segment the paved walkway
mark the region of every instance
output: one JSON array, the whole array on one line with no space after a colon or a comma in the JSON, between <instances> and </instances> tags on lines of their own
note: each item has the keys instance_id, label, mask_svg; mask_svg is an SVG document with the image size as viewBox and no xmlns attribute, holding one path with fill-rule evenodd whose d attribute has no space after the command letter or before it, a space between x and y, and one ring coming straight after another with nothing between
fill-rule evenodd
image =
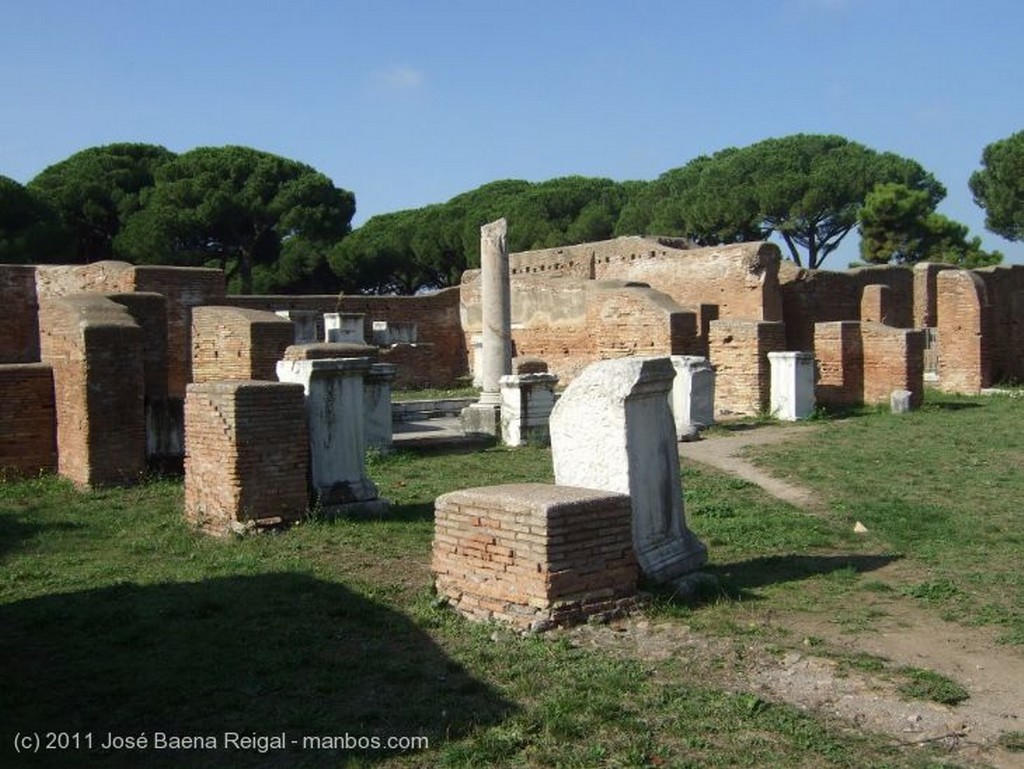
<instances>
[{"instance_id":1,"label":"paved walkway","mask_svg":"<svg viewBox=\"0 0 1024 769\"><path fill-rule=\"evenodd\" d=\"M748 446L774 444L804 435L817 428L813 426L737 426L735 431L725 435L717 433L698 441L680 444L680 455L684 460L699 462L722 470L758 485L777 498L812 513L821 509L821 502L812 491L769 474L739 455Z\"/></svg>"}]
</instances>

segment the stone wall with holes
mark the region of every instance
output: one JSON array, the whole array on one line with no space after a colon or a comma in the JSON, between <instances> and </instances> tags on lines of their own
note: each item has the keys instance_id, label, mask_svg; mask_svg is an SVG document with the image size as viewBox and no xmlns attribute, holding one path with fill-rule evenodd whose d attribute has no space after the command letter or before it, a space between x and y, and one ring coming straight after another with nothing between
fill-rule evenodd
<instances>
[{"instance_id":1,"label":"stone wall with holes","mask_svg":"<svg viewBox=\"0 0 1024 769\"><path fill-rule=\"evenodd\" d=\"M776 322L763 322L732 320L717 320L710 323L709 344L709 358L716 371L715 408L722 413L755 414L767 408L770 400L771 370L768 353L787 350L784 324Z\"/></svg>"},{"instance_id":2,"label":"stone wall with holes","mask_svg":"<svg viewBox=\"0 0 1024 769\"><path fill-rule=\"evenodd\" d=\"M461 327L459 309L459 287L453 287L430 294L411 296L354 296L342 295L292 296L231 296L225 302L234 306L270 311L285 310L313 311L321 314L331 312L359 313L364 315L364 339L369 343L373 337L373 322L378 321L403 324L415 324L417 331L416 344L381 348L378 358L381 362L393 362L400 366L395 386L400 389L426 387L450 387L469 374L469 368L466 338ZM318 339L323 339L323 317L318 322Z\"/></svg>"},{"instance_id":3,"label":"stone wall with holes","mask_svg":"<svg viewBox=\"0 0 1024 769\"><path fill-rule=\"evenodd\" d=\"M144 341L142 331L126 307L98 294L75 294L42 300L40 312L40 345L42 362L52 366L57 430L58 468L61 474L83 487L136 482L146 468Z\"/></svg>"},{"instance_id":4,"label":"stone wall with holes","mask_svg":"<svg viewBox=\"0 0 1024 769\"><path fill-rule=\"evenodd\" d=\"M634 607L639 568L633 551L630 497L616 493L542 484L512 484L501 486L466 489L445 494L436 499L432 567L438 592L459 612L475 620L498 620L526 630L541 630L556 625L573 625L594 617L608 618Z\"/></svg>"},{"instance_id":5,"label":"stone wall with holes","mask_svg":"<svg viewBox=\"0 0 1024 769\"><path fill-rule=\"evenodd\" d=\"M305 401L302 384L259 381L211 381L189 385L185 402L185 513L188 520L203 531L219 535L254 527L274 526L299 520L305 515L308 504L308 444Z\"/></svg>"},{"instance_id":6,"label":"stone wall with holes","mask_svg":"<svg viewBox=\"0 0 1024 769\"><path fill-rule=\"evenodd\" d=\"M696 354L700 348L696 313L682 308L665 294L647 287L631 285L623 281L596 281L561 278L553 280L528 276L512 282L512 338L515 357L539 357L548 363L550 371L566 383L592 362L613 357L680 354ZM482 330L479 299L479 270L463 280L463 323L467 347Z\"/></svg>"},{"instance_id":7,"label":"stone wall with holes","mask_svg":"<svg viewBox=\"0 0 1024 769\"><path fill-rule=\"evenodd\" d=\"M285 350L294 343L294 327L292 322L273 313L236 307L210 306L195 309L192 314L192 380L197 383L220 380L277 380L276 363L284 358Z\"/></svg>"},{"instance_id":8,"label":"stone wall with holes","mask_svg":"<svg viewBox=\"0 0 1024 769\"><path fill-rule=\"evenodd\" d=\"M0 478L8 474L31 477L41 472L50 472L57 470L56 439L56 421L52 367L42 363L17 363L13 364L0 364L0 397L2 401L0 408Z\"/></svg>"}]
</instances>

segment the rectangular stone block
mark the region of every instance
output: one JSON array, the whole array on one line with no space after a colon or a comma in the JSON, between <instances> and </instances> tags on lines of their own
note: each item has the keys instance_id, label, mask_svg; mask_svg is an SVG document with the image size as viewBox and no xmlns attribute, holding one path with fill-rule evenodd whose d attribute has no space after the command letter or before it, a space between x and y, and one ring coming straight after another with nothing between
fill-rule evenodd
<instances>
[{"instance_id":1,"label":"rectangular stone block","mask_svg":"<svg viewBox=\"0 0 1024 769\"><path fill-rule=\"evenodd\" d=\"M308 502L308 448L305 401L301 384L235 380L206 382L188 386L185 404L185 514L188 520L205 532L221 535L255 526L273 525L297 521L305 515Z\"/></svg>"}]
</instances>

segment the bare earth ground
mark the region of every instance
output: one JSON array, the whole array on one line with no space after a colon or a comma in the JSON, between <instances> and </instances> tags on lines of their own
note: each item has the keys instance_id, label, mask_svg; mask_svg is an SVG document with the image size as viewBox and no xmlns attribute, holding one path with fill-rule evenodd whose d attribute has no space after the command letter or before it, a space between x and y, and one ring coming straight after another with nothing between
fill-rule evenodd
<instances>
[{"instance_id":1,"label":"bare earth ground","mask_svg":"<svg viewBox=\"0 0 1024 769\"><path fill-rule=\"evenodd\" d=\"M886 733L905 745L939 741L962 760L985 762L1001 769L1024 768L1024 754L1005 751L995 744L1001 733L1024 730L1024 653L995 643L993 634L983 628L967 628L930 616L896 594L874 594L853 600L870 602L878 618L869 629L852 633L835 619L808 612L773 612L753 616L762 629L779 631L793 648L787 651L767 642L699 635L677 621L651 621L641 616L607 626L585 626L568 632L574 643L649 660L666 659L674 655L707 669L714 679L739 690L755 692L765 700L788 702L798 707L840 716L869 730ZM787 427L765 426L680 445L683 459L707 464L761 485L766 491L810 513L825 513L824 503L810 491L771 476L737 455L744 447L786 440L816 429L812 426ZM967 688L970 698L955 706L908 700L899 695L890 676L841 665L836 654L871 654L887 659L892 669L904 666L928 669L947 675ZM895 561L874 573L877 578L896 577L909 565ZM832 657L815 651L828 646Z\"/></svg>"}]
</instances>

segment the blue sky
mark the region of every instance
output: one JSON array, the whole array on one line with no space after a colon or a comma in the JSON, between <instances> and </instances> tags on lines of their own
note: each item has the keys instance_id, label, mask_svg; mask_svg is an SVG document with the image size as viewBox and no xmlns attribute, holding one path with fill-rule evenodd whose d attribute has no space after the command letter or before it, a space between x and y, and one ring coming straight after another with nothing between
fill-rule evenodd
<instances>
[{"instance_id":1,"label":"blue sky","mask_svg":"<svg viewBox=\"0 0 1024 769\"><path fill-rule=\"evenodd\" d=\"M1024 263L1024 247L987 232L966 184L986 144L1024 129L1023 3L1018 0L796 0L718 2L574 0L334 0L204 0L0 0L0 95L0 173L23 182L82 148L120 141L154 142L179 153L198 146L247 145L309 163L357 195L356 226L375 214L439 202L490 181L509 177L538 181L571 174L649 180L702 154L793 133L837 133L872 147L914 158L938 177L950 192L938 210L966 224L1012 263ZM856 256L856 233L824 266L840 269Z\"/></svg>"}]
</instances>

